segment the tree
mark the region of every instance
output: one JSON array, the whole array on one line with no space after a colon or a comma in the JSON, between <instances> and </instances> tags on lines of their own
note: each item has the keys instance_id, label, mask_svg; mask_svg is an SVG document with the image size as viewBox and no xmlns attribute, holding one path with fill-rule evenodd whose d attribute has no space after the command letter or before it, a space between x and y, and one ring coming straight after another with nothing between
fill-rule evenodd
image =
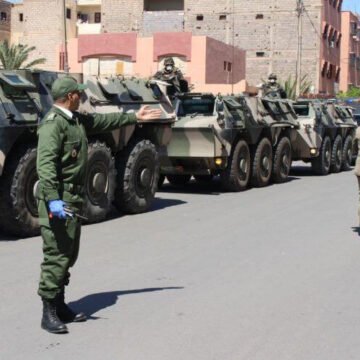
<instances>
[{"instance_id":1,"label":"tree","mask_svg":"<svg viewBox=\"0 0 360 360\"><path fill-rule=\"evenodd\" d=\"M340 92L338 95L339 98L360 98L360 89L359 87L351 86L348 90L347 92Z\"/></svg>"},{"instance_id":2,"label":"tree","mask_svg":"<svg viewBox=\"0 0 360 360\"><path fill-rule=\"evenodd\" d=\"M5 40L0 43L0 61L3 69L10 70L31 68L32 67L40 64L44 64L47 60L44 58L39 58L34 60L27 63L30 53L36 49L35 46L21 45L22 44L14 45L9 45L8 41Z\"/></svg>"}]
</instances>

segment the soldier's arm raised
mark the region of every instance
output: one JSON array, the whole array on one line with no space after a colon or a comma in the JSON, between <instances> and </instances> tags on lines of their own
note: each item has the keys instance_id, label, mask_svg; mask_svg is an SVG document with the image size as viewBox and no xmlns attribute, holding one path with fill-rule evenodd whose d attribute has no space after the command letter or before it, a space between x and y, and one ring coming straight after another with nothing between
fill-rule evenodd
<instances>
[{"instance_id":1,"label":"soldier's arm raised","mask_svg":"<svg viewBox=\"0 0 360 360\"><path fill-rule=\"evenodd\" d=\"M118 113L100 114L86 115L82 122L88 132L105 132L113 130L122 126L133 124L140 122L153 121L161 118L162 113L160 109L152 109L148 106L142 106L137 113Z\"/></svg>"},{"instance_id":2,"label":"soldier's arm raised","mask_svg":"<svg viewBox=\"0 0 360 360\"><path fill-rule=\"evenodd\" d=\"M60 199L59 190L59 182L57 170L64 135L61 130L59 121L53 120L45 120L40 126L38 130L37 164L37 171L40 182L40 191L45 201Z\"/></svg>"}]
</instances>

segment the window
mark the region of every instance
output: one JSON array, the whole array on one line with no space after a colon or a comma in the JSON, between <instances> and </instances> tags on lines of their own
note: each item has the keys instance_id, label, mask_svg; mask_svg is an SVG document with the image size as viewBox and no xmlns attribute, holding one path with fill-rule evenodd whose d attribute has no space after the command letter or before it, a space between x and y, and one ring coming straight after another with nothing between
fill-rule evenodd
<instances>
[{"instance_id":1,"label":"window","mask_svg":"<svg viewBox=\"0 0 360 360\"><path fill-rule=\"evenodd\" d=\"M219 15L219 20L223 21L227 19L227 16L223 14L221 15Z\"/></svg>"},{"instance_id":2,"label":"window","mask_svg":"<svg viewBox=\"0 0 360 360\"><path fill-rule=\"evenodd\" d=\"M184 0L144 0L144 11L183 11L184 9Z\"/></svg>"},{"instance_id":3,"label":"window","mask_svg":"<svg viewBox=\"0 0 360 360\"><path fill-rule=\"evenodd\" d=\"M19 22L23 22L23 13L19 13Z\"/></svg>"},{"instance_id":4,"label":"window","mask_svg":"<svg viewBox=\"0 0 360 360\"><path fill-rule=\"evenodd\" d=\"M323 65L321 72L322 77L325 77L327 71L327 67L328 63L326 61Z\"/></svg>"},{"instance_id":5,"label":"window","mask_svg":"<svg viewBox=\"0 0 360 360\"><path fill-rule=\"evenodd\" d=\"M0 20L2 21L6 21L7 19L7 13L5 12L1 12L0 15Z\"/></svg>"},{"instance_id":6,"label":"window","mask_svg":"<svg viewBox=\"0 0 360 360\"><path fill-rule=\"evenodd\" d=\"M353 67L355 66L356 62L356 54L354 53L350 53L349 60L349 65Z\"/></svg>"},{"instance_id":7,"label":"window","mask_svg":"<svg viewBox=\"0 0 360 360\"><path fill-rule=\"evenodd\" d=\"M262 14L256 14L256 19L264 19L264 15Z\"/></svg>"},{"instance_id":8,"label":"window","mask_svg":"<svg viewBox=\"0 0 360 360\"><path fill-rule=\"evenodd\" d=\"M66 17L67 19L71 19L71 9L70 8L66 8Z\"/></svg>"},{"instance_id":9,"label":"window","mask_svg":"<svg viewBox=\"0 0 360 360\"><path fill-rule=\"evenodd\" d=\"M95 14L94 19L95 23L101 23L101 13L99 12L95 12Z\"/></svg>"},{"instance_id":10,"label":"window","mask_svg":"<svg viewBox=\"0 0 360 360\"><path fill-rule=\"evenodd\" d=\"M224 71L231 72L232 72L232 63L227 61L224 61Z\"/></svg>"},{"instance_id":11,"label":"window","mask_svg":"<svg viewBox=\"0 0 360 360\"><path fill-rule=\"evenodd\" d=\"M350 27L351 36L356 36L357 34L357 23L355 22L351 22Z\"/></svg>"},{"instance_id":12,"label":"window","mask_svg":"<svg viewBox=\"0 0 360 360\"><path fill-rule=\"evenodd\" d=\"M203 15L197 15L196 18L197 21L203 21L204 17Z\"/></svg>"},{"instance_id":13,"label":"window","mask_svg":"<svg viewBox=\"0 0 360 360\"><path fill-rule=\"evenodd\" d=\"M328 34L329 26L329 24L326 24L323 31L323 38L326 39Z\"/></svg>"},{"instance_id":14,"label":"window","mask_svg":"<svg viewBox=\"0 0 360 360\"><path fill-rule=\"evenodd\" d=\"M265 56L265 52L256 52L256 57L264 57Z\"/></svg>"}]
</instances>

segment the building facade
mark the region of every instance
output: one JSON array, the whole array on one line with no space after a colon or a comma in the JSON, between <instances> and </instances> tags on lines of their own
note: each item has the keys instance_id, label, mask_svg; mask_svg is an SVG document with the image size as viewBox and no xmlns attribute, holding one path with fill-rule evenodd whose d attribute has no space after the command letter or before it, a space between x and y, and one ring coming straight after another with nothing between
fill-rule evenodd
<instances>
[{"instance_id":1,"label":"building facade","mask_svg":"<svg viewBox=\"0 0 360 360\"><path fill-rule=\"evenodd\" d=\"M347 11L342 13L342 29L341 58L341 67L340 90L346 92L352 86L360 87L360 18L359 16Z\"/></svg>"},{"instance_id":2,"label":"building facade","mask_svg":"<svg viewBox=\"0 0 360 360\"><path fill-rule=\"evenodd\" d=\"M6 1L0 0L0 41L4 41L5 40L10 41L10 37L11 11L11 3Z\"/></svg>"},{"instance_id":3,"label":"building facade","mask_svg":"<svg viewBox=\"0 0 360 360\"><path fill-rule=\"evenodd\" d=\"M47 70L55 70L58 63L58 56L64 56L56 52L56 50L60 43L64 47L65 31L64 32L66 22L66 32L69 39L76 37L77 33L76 21L77 17L76 0L66 0L64 5L64 0L25 0L23 3L15 4L12 9L11 34L11 42L15 44L25 44L36 47L35 51L31 53L32 58L36 58L45 57L48 61L41 67Z\"/></svg>"},{"instance_id":4,"label":"building facade","mask_svg":"<svg viewBox=\"0 0 360 360\"><path fill-rule=\"evenodd\" d=\"M260 83L271 72L278 73L283 81L290 76L296 77L298 45L298 19L296 10L297 0L227 0L223 1L207 0L134 0L130 2L123 0L102 0L103 17L102 32L114 32L135 31L144 36L163 31L188 31L196 35L209 36L247 51L246 72L248 81L253 85ZM340 69L341 10L342 0L304 0L304 11L301 16L302 22L301 73L311 81L314 93L334 93L338 88Z\"/></svg>"}]
</instances>

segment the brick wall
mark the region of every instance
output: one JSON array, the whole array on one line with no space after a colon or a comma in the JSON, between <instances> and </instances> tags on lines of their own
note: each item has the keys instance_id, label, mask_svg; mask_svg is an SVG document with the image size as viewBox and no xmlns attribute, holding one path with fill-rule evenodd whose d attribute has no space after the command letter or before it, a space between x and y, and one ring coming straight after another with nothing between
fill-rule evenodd
<instances>
[{"instance_id":1,"label":"brick wall","mask_svg":"<svg viewBox=\"0 0 360 360\"><path fill-rule=\"evenodd\" d=\"M247 51L246 71L247 79L252 85L256 85L271 72L276 72L283 81L290 75L295 76L296 72L297 42L297 29L296 0L226 0L222 1L208 0L184 0L183 30L179 25L173 26L172 31L187 31L197 35L207 36L236 46ZM170 23L180 24L173 19L176 12L167 17L161 12L143 12L143 0L134 0L130 2L122 0L102 0L102 7L104 14L103 30L109 32L137 31L142 35L149 35L163 27L167 32ZM304 4L307 11L303 18L303 43L302 74L307 74L313 85L316 92L321 91L321 41L322 22L327 21L336 24L337 18L330 12L323 12L329 0L304 0ZM335 79L331 79L333 86ZM334 56L338 56L338 50Z\"/></svg>"},{"instance_id":2,"label":"brick wall","mask_svg":"<svg viewBox=\"0 0 360 360\"><path fill-rule=\"evenodd\" d=\"M45 57L47 59L45 64L40 66L44 69L49 70L57 70L58 62L58 54L57 50L60 44L64 44L64 31L63 0L25 0L22 5L13 7L13 20L12 28L14 32L12 42L36 47L36 50L32 52L31 60L35 58ZM67 34L69 39L76 36L76 2L73 0L67 0L66 5L71 11L71 19L67 19ZM23 13L23 21L20 23L19 13Z\"/></svg>"},{"instance_id":3,"label":"brick wall","mask_svg":"<svg viewBox=\"0 0 360 360\"><path fill-rule=\"evenodd\" d=\"M1 15L0 20L0 41L7 40L11 39L10 38L10 34L11 14L11 3L4 1L0 0L0 11Z\"/></svg>"}]
</instances>

